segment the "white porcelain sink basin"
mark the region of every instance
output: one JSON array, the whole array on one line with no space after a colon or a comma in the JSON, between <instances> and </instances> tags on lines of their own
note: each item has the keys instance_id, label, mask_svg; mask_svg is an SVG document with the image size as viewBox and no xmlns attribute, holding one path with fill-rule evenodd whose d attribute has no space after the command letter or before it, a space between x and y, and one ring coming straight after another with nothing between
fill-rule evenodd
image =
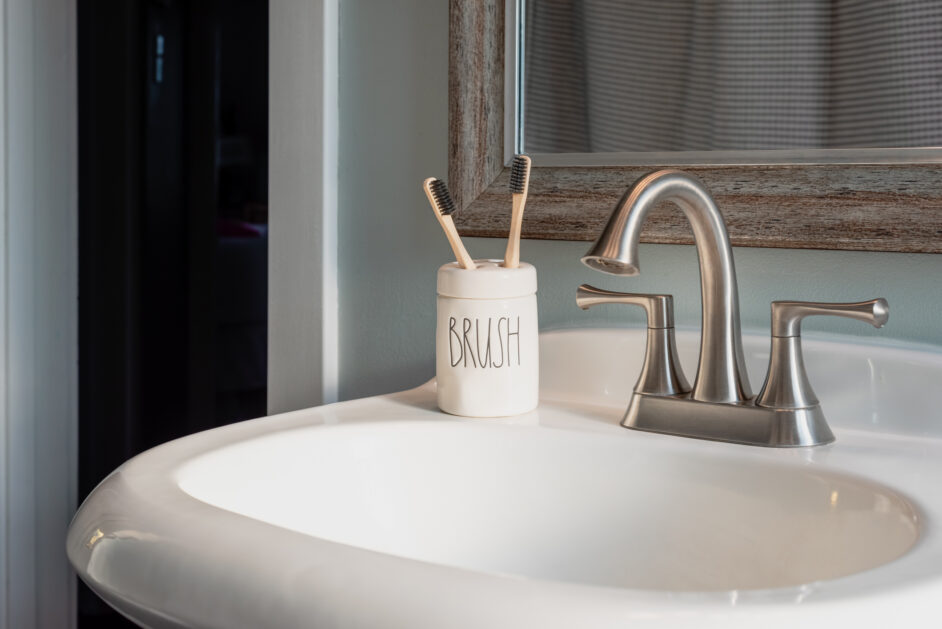
<instances>
[{"instance_id":1,"label":"white porcelain sink basin","mask_svg":"<svg viewBox=\"0 0 942 629\"><path fill-rule=\"evenodd\" d=\"M935 610L942 588L942 542L936 522L942 521L942 426L936 409L942 404L942 355L932 348L894 348L805 339L805 362L838 441L826 447L779 450L700 441L626 430L618 426L636 370L644 333L636 330L572 330L542 335L542 405L530 414L497 420L467 420L437 412L433 386L237 424L172 442L131 460L101 484L78 512L68 539L69 556L82 578L112 605L139 622L151 627L678 627L870 626L879 622L938 627L942 613ZM768 340L747 335L746 354L753 380L761 376ZM677 340L688 375L694 371L698 336L681 332Z\"/></svg>"},{"instance_id":2,"label":"white porcelain sink basin","mask_svg":"<svg viewBox=\"0 0 942 629\"><path fill-rule=\"evenodd\" d=\"M905 553L918 538L915 508L895 493L866 481L794 465L722 459L697 453L678 454L659 448L641 449L629 441L601 435L547 431L483 424L406 421L287 431L224 448L190 462L178 473L179 486L188 494L211 505L318 538L408 558L473 570L614 587L683 591L757 589L790 586L848 575L887 563Z\"/></svg>"}]
</instances>

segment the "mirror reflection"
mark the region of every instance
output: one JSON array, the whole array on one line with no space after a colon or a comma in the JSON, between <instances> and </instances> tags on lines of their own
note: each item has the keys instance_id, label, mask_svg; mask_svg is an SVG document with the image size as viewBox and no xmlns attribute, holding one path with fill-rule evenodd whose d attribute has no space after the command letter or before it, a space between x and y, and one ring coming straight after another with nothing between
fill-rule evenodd
<instances>
[{"instance_id":1,"label":"mirror reflection","mask_svg":"<svg viewBox=\"0 0 942 629\"><path fill-rule=\"evenodd\" d=\"M524 7L523 120L523 150L532 153L554 153L924 147L942 145L942 3L935 0L896 0L884 2L861 0L635 0L527 0Z\"/></svg>"}]
</instances>

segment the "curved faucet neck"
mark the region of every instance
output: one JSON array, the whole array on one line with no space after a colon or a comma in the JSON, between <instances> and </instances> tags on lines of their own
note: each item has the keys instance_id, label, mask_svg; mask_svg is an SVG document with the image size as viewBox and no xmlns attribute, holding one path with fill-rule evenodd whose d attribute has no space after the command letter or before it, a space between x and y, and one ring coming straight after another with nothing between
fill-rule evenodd
<instances>
[{"instance_id":1,"label":"curved faucet neck","mask_svg":"<svg viewBox=\"0 0 942 629\"><path fill-rule=\"evenodd\" d=\"M733 257L725 222L711 195L697 179L685 173L674 170L662 170L644 177L626 193L592 251L584 260L591 266L605 270L617 269L623 274L635 274L639 272L638 253L642 226L649 211L661 201L672 201L682 209L693 230L700 266L702 309L702 326L699 364L691 398L699 401L732 403L746 401L752 397L743 355L736 275Z\"/></svg>"}]
</instances>

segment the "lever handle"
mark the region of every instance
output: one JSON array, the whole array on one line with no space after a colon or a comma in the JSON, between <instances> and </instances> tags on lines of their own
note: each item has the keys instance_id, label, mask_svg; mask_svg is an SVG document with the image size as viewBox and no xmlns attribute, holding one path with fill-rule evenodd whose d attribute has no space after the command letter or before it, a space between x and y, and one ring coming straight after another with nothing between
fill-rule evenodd
<instances>
[{"instance_id":1,"label":"lever handle","mask_svg":"<svg viewBox=\"0 0 942 629\"><path fill-rule=\"evenodd\" d=\"M800 336L800 323L805 317L818 315L841 316L855 319L869 323L878 329L888 321L889 309L887 301L881 297L869 301L850 303L829 303L786 301L776 301L771 303L772 337L795 337Z\"/></svg>"},{"instance_id":2,"label":"lever handle","mask_svg":"<svg viewBox=\"0 0 942 629\"><path fill-rule=\"evenodd\" d=\"M641 307L645 310L647 317L647 327L653 329L674 328L672 295L664 295L616 292L598 288L584 283L577 290L577 305L584 310L600 304L618 304L633 305Z\"/></svg>"},{"instance_id":3,"label":"lever handle","mask_svg":"<svg viewBox=\"0 0 942 629\"><path fill-rule=\"evenodd\" d=\"M674 331L672 296L614 292L583 284L577 290L576 304L584 310L596 305L605 304L622 304L642 307L647 315L647 341L645 358L639 378L633 390L637 393L664 396L675 396L689 392L690 387L681 369L677 355Z\"/></svg>"},{"instance_id":4,"label":"lever handle","mask_svg":"<svg viewBox=\"0 0 942 629\"><path fill-rule=\"evenodd\" d=\"M804 317L820 315L842 316L863 321L879 328L885 324L889 315L889 306L885 299L879 298L863 302L849 303L827 303L784 301L771 302L772 332L770 360L765 382L756 399L756 406L778 409L812 408L818 406L819 402L808 379L803 360L800 333L800 322Z\"/></svg>"}]
</instances>

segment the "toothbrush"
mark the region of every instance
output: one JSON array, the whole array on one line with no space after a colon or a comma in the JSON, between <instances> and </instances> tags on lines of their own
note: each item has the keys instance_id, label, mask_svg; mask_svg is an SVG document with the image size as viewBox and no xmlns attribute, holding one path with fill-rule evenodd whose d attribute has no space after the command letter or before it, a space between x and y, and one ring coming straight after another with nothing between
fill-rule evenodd
<instances>
[{"instance_id":1,"label":"toothbrush","mask_svg":"<svg viewBox=\"0 0 942 629\"><path fill-rule=\"evenodd\" d=\"M516 155L513 160L511 167L510 182L510 190L512 194L513 204L511 223L507 246L502 266L509 268L518 268L520 260L520 242L523 214L527 198L531 163L531 159L525 155Z\"/></svg>"},{"instance_id":2,"label":"toothbrush","mask_svg":"<svg viewBox=\"0 0 942 629\"><path fill-rule=\"evenodd\" d=\"M472 270L477 267L462 243L451 215L455 213L457 209L445 183L435 177L424 180L423 188L436 216L444 231L454 253L458 263L464 269Z\"/></svg>"}]
</instances>

